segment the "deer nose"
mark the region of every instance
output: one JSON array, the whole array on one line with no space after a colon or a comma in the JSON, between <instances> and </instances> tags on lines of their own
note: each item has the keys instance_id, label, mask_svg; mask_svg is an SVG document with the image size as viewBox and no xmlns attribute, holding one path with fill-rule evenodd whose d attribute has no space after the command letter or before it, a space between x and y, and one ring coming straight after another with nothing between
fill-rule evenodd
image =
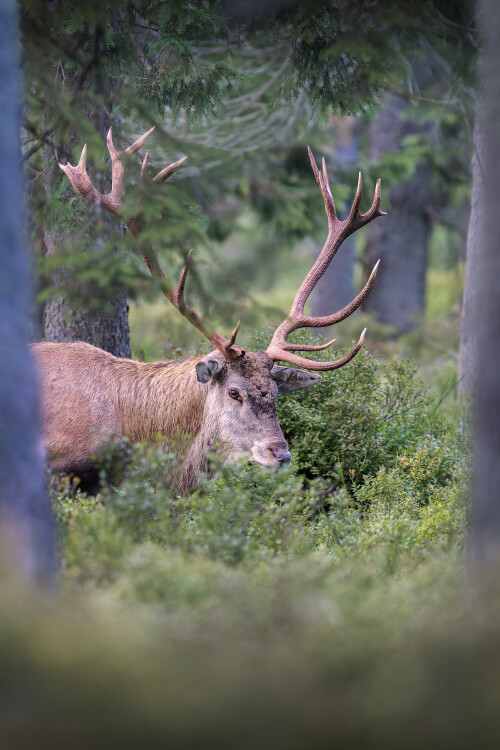
<instances>
[{"instance_id":1,"label":"deer nose","mask_svg":"<svg viewBox=\"0 0 500 750\"><path fill-rule=\"evenodd\" d=\"M291 458L291 452L280 449L275 449L271 448L271 451L276 459L279 461L280 465L285 467L289 465Z\"/></svg>"}]
</instances>

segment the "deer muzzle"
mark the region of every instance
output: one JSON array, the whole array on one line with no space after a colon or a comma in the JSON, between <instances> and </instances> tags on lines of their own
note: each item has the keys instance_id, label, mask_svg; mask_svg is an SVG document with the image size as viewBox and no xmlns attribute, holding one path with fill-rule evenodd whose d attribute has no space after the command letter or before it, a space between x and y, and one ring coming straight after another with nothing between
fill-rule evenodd
<instances>
[{"instance_id":1,"label":"deer muzzle","mask_svg":"<svg viewBox=\"0 0 500 750\"><path fill-rule=\"evenodd\" d=\"M252 451L252 456L251 461L261 466L269 467L273 466L286 467L289 465L291 459L291 455L288 449L288 445L284 442L279 444L259 443L254 444Z\"/></svg>"}]
</instances>

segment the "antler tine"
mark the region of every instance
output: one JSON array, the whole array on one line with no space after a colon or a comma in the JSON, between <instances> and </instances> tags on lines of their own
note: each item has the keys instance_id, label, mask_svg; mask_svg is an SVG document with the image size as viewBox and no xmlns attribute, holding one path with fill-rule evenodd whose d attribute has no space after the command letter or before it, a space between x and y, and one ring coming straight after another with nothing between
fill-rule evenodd
<instances>
[{"instance_id":1,"label":"antler tine","mask_svg":"<svg viewBox=\"0 0 500 750\"><path fill-rule=\"evenodd\" d=\"M80 159L78 164L78 168L82 170L86 171L86 160L87 148L87 144L84 144L81 154ZM65 171L63 167L60 164L61 168Z\"/></svg>"},{"instance_id":2,"label":"antler tine","mask_svg":"<svg viewBox=\"0 0 500 750\"><path fill-rule=\"evenodd\" d=\"M358 182L356 192L347 221L350 223L354 223L358 219L359 215L359 209L361 201L362 193L362 175L360 171L358 174Z\"/></svg>"},{"instance_id":3,"label":"antler tine","mask_svg":"<svg viewBox=\"0 0 500 750\"><path fill-rule=\"evenodd\" d=\"M191 249L188 254L186 260L185 264L181 272L178 283L176 291L176 295L177 303L180 309L182 305L185 309L184 290L186 278L189 270L189 265L193 250Z\"/></svg>"},{"instance_id":4,"label":"antler tine","mask_svg":"<svg viewBox=\"0 0 500 750\"><path fill-rule=\"evenodd\" d=\"M124 153L128 154L132 154L138 151L144 144L155 130L155 126L154 126L141 136L131 145L125 149Z\"/></svg>"},{"instance_id":5,"label":"antler tine","mask_svg":"<svg viewBox=\"0 0 500 750\"><path fill-rule=\"evenodd\" d=\"M322 174L318 168L315 159L309 146L308 147L308 153L315 178L319 186L323 196L325 204L325 207L329 221L335 221L337 217L334 201L331 193L326 170L326 165L324 157L322 161Z\"/></svg>"},{"instance_id":6,"label":"antler tine","mask_svg":"<svg viewBox=\"0 0 500 750\"><path fill-rule=\"evenodd\" d=\"M141 167L141 182L143 182L144 181L146 176L149 159L149 152L146 152Z\"/></svg>"},{"instance_id":7,"label":"antler tine","mask_svg":"<svg viewBox=\"0 0 500 750\"><path fill-rule=\"evenodd\" d=\"M325 189L328 195L329 201L333 209L335 215L335 206L333 197L331 192L326 166L326 161L324 156L322 159L322 175Z\"/></svg>"},{"instance_id":8,"label":"antler tine","mask_svg":"<svg viewBox=\"0 0 500 750\"><path fill-rule=\"evenodd\" d=\"M355 347L345 356L336 360L325 362L313 361L299 355L294 354L274 346L272 350L270 346L266 352L274 361L282 361L314 371L329 371L343 366L349 362L359 351L362 347L367 329L365 327Z\"/></svg>"},{"instance_id":9,"label":"antler tine","mask_svg":"<svg viewBox=\"0 0 500 750\"><path fill-rule=\"evenodd\" d=\"M106 141L108 150L110 154L112 160L117 158L120 156L120 152L114 145L112 137L112 125L107 132Z\"/></svg>"},{"instance_id":10,"label":"antler tine","mask_svg":"<svg viewBox=\"0 0 500 750\"><path fill-rule=\"evenodd\" d=\"M74 189L84 197L102 205L105 209L118 216L124 192L123 176L125 171L122 161L123 154L132 154L139 150L156 128L153 127L122 152L113 145L112 128L109 129L106 141L112 164L112 188L110 193L106 195L99 193L90 181L86 169L86 144L84 147L78 164L75 168L69 164L58 164L68 177ZM246 352L235 344L239 323L229 340L209 328L198 313L185 302L184 289L191 253L188 254L187 261L181 272L176 290L169 284L154 251L141 249L141 254L151 274L160 280L160 288L169 301L222 353L227 360L237 359ZM162 183L185 162L186 156L161 170L153 179L153 182ZM125 222L131 234L135 237L140 234L140 216L135 216ZM141 180L145 178L149 157L147 152L141 165Z\"/></svg>"},{"instance_id":11,"label":"antler tine","mask_svg":"<svg viewBox=\"0 0 500 750\"><path fill-rule=\"evenodd\" d=\"M379 177L376 183L373 201L371 206L369 210L360 216L361 221L365 224L372 220L376 216L380 216L387 215L387 212L385 212L380 209L381 193L381 181Z\"/></svg>"},{"instance_id":12,"label":"antler tine","mask_svg":"<svg viewBox=\"0 0 500 750\"><path fill-rule=\"evenodd\" d=\"M188 157L186 156L179 160L169 165L163 169L153 178L153 182L160 184L166 180L172 174L184 164Z\"/></svg>"},{"instance_id":13,"label":"antler tine","mask_svg":"<svg viewBox=\"0 0 500 750\"><path fill-rule=\"evenodd\" d=\"M234 344L240 327L240 321L238 321L238 322L231 334L230 337L225 346L225 351L229 351Z\"/></svg>"},{"instance_id":14,"label":"antler tine","mask_svg":"<svg viewBox=\"0 0 500 750\"><path fill-rule=\"evenodd\" d=\"M336 340L335 338L327 343L322 345L291 344L287 342L281 344L282 349L286 351L317 351L324 350L330 347Z\"/></svg>"},{"instance_id":15,"label":"antler tine","mask_svg":"<svg viewBox=\"0 0 500 750\"><path fill-rule=\"evenodd\" d=\"M310 147L308 145L307 147L308 153L310 160L313 172L318 185L320 185L319 176L319 172L315 158Z\"/></svg>"}]
</instances>

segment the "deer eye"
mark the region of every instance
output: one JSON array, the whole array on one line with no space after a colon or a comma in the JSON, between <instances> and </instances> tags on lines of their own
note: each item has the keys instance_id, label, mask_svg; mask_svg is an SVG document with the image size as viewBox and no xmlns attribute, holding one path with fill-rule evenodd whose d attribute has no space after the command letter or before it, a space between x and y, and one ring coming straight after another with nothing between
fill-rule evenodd
<instances>
[{"instance_id":1,"label":"deer eye","mask_svg":"<svg viewBox=\"0 0 500 750\"><path fill-rule=\"evenodd\" d=\"M234 389L229 389L229 393L230 397L236 400L238 400L240 397L240 393L238 390Z\"/></svg>"}]
</instances>

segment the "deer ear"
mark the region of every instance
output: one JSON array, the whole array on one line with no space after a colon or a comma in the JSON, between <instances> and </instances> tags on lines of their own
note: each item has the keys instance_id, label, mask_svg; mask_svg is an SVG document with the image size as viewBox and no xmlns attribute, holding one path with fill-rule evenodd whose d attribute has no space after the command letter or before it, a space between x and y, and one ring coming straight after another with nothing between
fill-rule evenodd
<instances>
[{"instance_id":1,"label":"deer ear","mask_svg":"<svg viewBox=\"0 0 500 750\"><path fill-rule=\"evenodd\" d=\"M206 357L196 364L197 380L202 383L207 383L218 373L223 369L225 363L218 358L216 354L213 353L206 356Z\"/></svg>"},{"instance_id":2,"label":"deer ear","mask_svg":"<svg viewBox=\"0 0 500 750\"><path fill-rule=\"evenodd\" d=\"M300 369L285 367L274 365L270 372L270 377L278 384L278 393L288 393L314 385L320 382L323 377L319 374Z\"/></svg>"}]
</instances>

